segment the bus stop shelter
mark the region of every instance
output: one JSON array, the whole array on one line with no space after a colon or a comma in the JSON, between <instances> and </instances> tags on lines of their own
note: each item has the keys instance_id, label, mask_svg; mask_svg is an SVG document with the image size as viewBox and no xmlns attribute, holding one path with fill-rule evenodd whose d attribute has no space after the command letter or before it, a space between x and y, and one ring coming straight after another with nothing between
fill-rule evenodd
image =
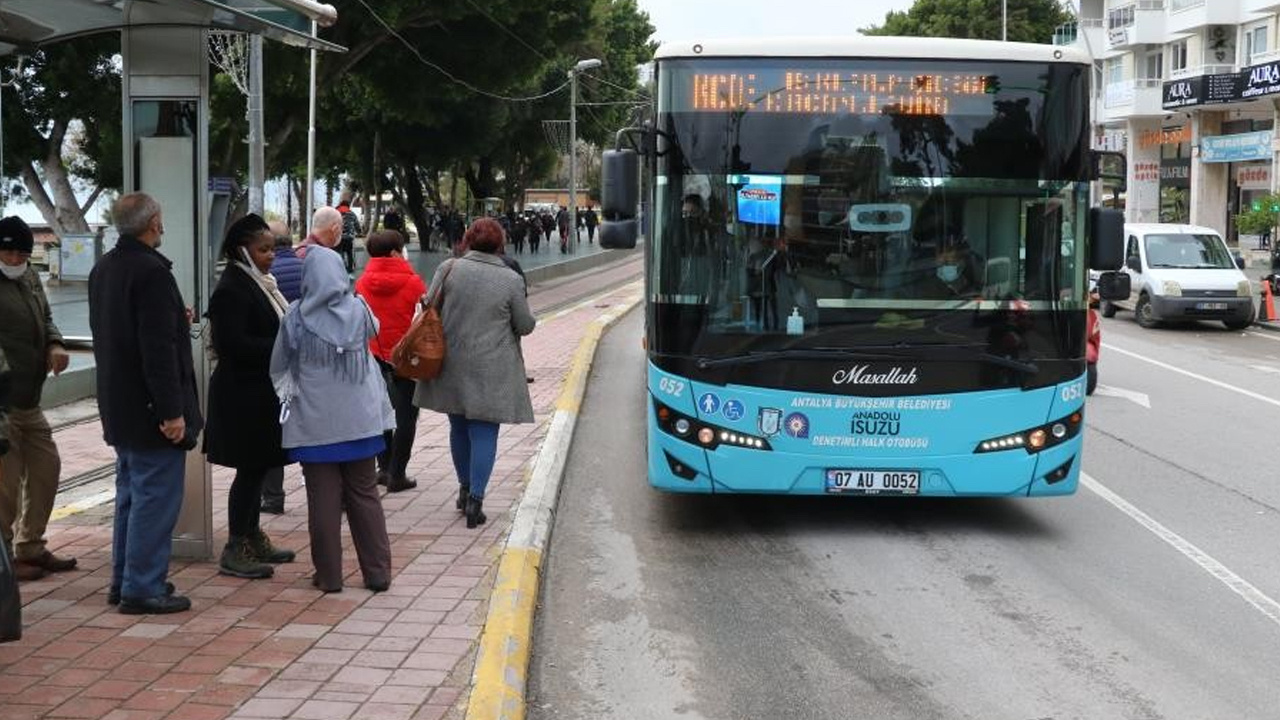
<instances>
[{"instance_id":1,"label":"bus stop shelter","mask_svg":"<svg viewBox=\"0 0 1280 720\"><path fill-rule=\"evenodd\" d=\"M212 283L216 242L210 227L221 227L221 218L215 218L208 169L210 63L207 49L210 31L233 31L258 35L302 48L342 52L342 47L320 40L310 30L318 16L336 17L332 7L305 0L0 0L0 57L29 53L47 44L104 32L121 32L122 66L123 191L145 191L159 200L165 215L166 238L162 252L173 261L173 272L187 305L194 310L193 347L202 400L206 390L209 371L203 345L202 318ZM175 531L174 553L185 557L208 557L213 553L212 472L198 449L188 455L183 508Z\"/></svg>"}]
</instances>

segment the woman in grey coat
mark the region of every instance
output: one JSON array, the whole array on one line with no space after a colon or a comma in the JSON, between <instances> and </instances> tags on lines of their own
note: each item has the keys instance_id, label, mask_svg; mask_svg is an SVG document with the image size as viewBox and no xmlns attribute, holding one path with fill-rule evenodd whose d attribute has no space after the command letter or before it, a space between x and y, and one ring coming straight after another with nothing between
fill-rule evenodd
<instances>
[{"instance_id":1,"label":"woman in grey coat","mask_svg":"<svg viewBox=\"0 0 1280 720\"><path fill-rule=\"evenodd\" d=\"M465 512L468 529L486 522L481 505L494 463L500 423L531 423L534 419L519 338L532 332L536 324L525 295L524 281L499 258L506 238L500 224L486 217L473 223L464 236L465 256L442 263L429 286L428 305L443 292L440 308L447 348L442 372L436 379L420 382L414 399L417 406L449 415L451 452L460 486L457 507Z\"/></svg>"},{"instance_id":2,"label":"woman in grey coat","mask_svg":"<svg viewBox=\"0 0 1280 720\"><path fill-rule=\"evenodd\" d=\"M316 246L305 256L301 298L291 305L281 321L271 359L270 374L281 404L282 443L290 461L300 461L306 483L311 554L315 568L314 585L326 593L342 590L341 518L345 507L365 586L377 593L388 589L391 579L390 547L382 508L377 490L375 457L384 450L383 432L395 429L394 417L382 375L366 344L377 334L377 323L364 301L352 294L343 260L331 249Z\"/></svg>"}]
</instances>

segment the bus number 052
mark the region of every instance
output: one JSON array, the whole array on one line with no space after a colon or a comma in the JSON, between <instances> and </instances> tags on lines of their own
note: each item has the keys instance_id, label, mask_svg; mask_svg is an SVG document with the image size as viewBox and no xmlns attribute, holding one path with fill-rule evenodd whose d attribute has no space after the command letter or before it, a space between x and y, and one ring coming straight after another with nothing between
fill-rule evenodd
<instances>
[{"instance_id":1,"label":"bus number 052","mask_svg":"<svg viewBox=\"0 0 1280 720\"><path fill-rule=\"evenodd\" d=\"M658 384L660 391L674 397L681 397L686 386L685 382L668 378L661 378Z\"/></svg>"}]
</instances>

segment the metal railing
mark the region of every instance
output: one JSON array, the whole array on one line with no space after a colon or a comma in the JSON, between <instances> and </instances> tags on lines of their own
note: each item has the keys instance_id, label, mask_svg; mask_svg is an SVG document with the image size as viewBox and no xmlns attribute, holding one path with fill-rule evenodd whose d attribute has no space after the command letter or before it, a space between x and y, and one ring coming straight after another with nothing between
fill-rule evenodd
<instances>
[{"instance_id":1,"label":"metal railing","mask_svg":"<svg viewBox=\"0 0 1280 720\"><path fill-rule=\"evenodd\" d=\"M1206 64L1200 66L1171 70L1170 77L1174 79L1199 76L1203 75L1226 74L1237 72L1237 66L1233 64Z\"/></svg>"},{"instance_id":2,"label":"metal railing","mask_svg":"<svg viewBox=\"0 0 1280 720\"><path fill-rule=\"evenodd\" d=\"M1172 12L1176 12L1204 6L1208 0L1171 0L1171 4L1170 8Z\"/></svg>"}]
</instances>

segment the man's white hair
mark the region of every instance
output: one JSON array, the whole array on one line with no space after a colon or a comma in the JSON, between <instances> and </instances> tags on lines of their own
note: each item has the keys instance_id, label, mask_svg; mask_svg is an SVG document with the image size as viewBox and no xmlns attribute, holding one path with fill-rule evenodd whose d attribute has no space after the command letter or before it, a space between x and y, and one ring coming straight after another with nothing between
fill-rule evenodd
<instances>
[{"instance_id":1,"label":"man's white hair","mask_svg":"<svg viewBox=\"0 0 1280 720\"><path fill-rule=\"evenodd\" d=\"M313 231L318 229L327 228L336 225L341 227L342 221L342 215L335 209L331 207L325 206L316 210L312 219L312 227Z\"/></svg>"}]
</instances>

